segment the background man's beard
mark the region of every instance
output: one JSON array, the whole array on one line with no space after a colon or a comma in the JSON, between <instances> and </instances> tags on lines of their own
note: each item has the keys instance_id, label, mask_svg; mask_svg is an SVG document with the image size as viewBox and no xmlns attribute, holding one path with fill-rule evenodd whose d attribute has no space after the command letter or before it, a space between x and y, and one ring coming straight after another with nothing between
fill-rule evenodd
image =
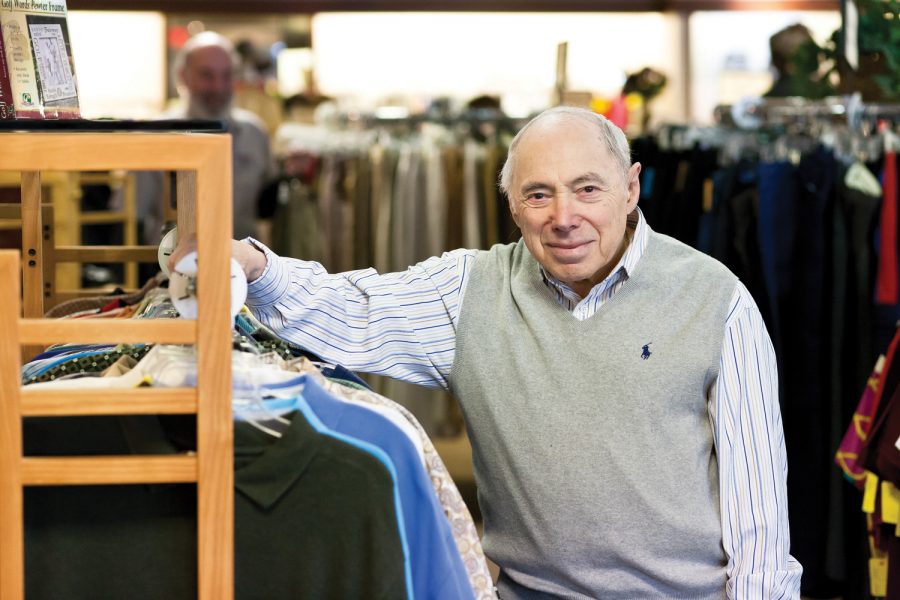
<instances>
[{"instance_id":1,"label":"background man's beard","mask_svg":"<svg viewBox=\"0 0 900 600\"><path fill-rule=\"evenodd\" d=\"M232 106L232 101L230 100L218 111L211 110L196 97L189 97L187 115L192 118L201 119L214 119L218 120L227 119L230 114Z\"/></svg>"}]
</instances>

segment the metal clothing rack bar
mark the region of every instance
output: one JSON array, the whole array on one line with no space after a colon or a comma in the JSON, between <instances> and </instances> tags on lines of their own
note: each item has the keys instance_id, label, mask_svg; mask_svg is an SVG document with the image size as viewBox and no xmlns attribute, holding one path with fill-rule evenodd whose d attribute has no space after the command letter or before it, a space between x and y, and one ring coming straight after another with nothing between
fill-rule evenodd
<instances>
[{"instance_id":1,"label":"metal clothing rack bar","mask_svg":"<svg viewBox=\"0 0 900 600\"><path fill-rule=\"evenodd\" d=\"M779 125L809 121L822 121L845 123L852 129L858 129L862 121L886 120L894 122L900 120L900 104L870 103L863 103L858 93L847 97L835 97L818 100L794 97L782 98L762 98L734 105L719 105L714 110L714 121L720 125L752 128L768 125Z\"/></svg>"},{"instance_id":2,"label":"metal clothing rack bar","mask_svg":"<svg viewBox=\"0 0 900 600\"><path fill-rule=\"evenodd\" d=\"M374 126L379 125L406 125L413 126L428 123L449 126L464 124L472 125L493 124L514 127L518 127L526 123L529 117L511 117L496 110L484 109L469 110L457 113L434 112L416 113L411 114L402 109L387 109L371 113L346 112L339 115L339 119L342 124L349 125Z\"/></svg>"}]
</instances>

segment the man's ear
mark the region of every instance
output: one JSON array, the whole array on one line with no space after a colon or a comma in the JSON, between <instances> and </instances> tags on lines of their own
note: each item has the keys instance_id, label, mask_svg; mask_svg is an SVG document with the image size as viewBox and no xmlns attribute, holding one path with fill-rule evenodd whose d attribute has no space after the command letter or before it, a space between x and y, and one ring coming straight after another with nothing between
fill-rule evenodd
<instances>
[{"instance_id":1,"label":"man's ear","mask_svg":"<svg viewBox=\"0 0 900 600\"><path fill-rule=\"evenodd\" d=\"M640 180L641 164L636 162L632 165L627 174L627 190L628 194L627 205L627 214L630 214L637 206L640 195Z\"/></svg>"}]
</instances>

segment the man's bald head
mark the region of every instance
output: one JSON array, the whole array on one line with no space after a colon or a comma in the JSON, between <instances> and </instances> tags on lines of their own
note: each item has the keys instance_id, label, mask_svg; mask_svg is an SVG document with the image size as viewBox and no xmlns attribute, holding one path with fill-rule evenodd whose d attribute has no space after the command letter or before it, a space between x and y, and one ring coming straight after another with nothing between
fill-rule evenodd
<instances>
[{"instance_id":1,"label":"man's bald head","mask_svg":"<svg viewBox=\"0 0 900 600\"><path fill-rule=\"evenodd\" d=\"M233 93L233 76L237 62L233 46L229 40L214 32L204 32L190 38L176 56L174 67L180 90L187 98L189 116L197 118L226 118L230 110Z\"/></svg>"},{"instance_id":2,"label":"man's bald head","mask_svg":"<svg viewBox=\"0 0 900 600\"><path fill-rule=\"evenodd\" d=\"M551 127L555 124L574 120L584 122L596 128L599 139L603 142L618 166L623 178L627 177L631 162L630 148L624 132L610 121L604 117L589 110L575 107L562 106L552 108L544 111L535 117L520 130L513 139L509 148L507 158L500 175L500 188L508 197L512 183L516 160L516 155L520 141L532 128Z\"/></svg>"}]
</instances>

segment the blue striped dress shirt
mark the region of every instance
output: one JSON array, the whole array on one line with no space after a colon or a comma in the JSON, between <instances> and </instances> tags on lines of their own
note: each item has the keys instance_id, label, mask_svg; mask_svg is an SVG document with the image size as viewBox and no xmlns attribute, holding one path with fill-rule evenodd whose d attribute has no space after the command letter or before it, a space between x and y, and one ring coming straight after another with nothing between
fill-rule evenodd
<instances>
[{"instance_id":1,"label":"blue striped dress shirt","mask_svg":"<svg viewBox=\"0 0 900 600\"><path fill-rule=\"evenodd\" d=\"M454 358L456 330L469 272L479 250L457 250L429 259L399 273L379 274L373 268L331 275L318 263L279 257L257 241L247 239L268 255L265 272L248 286L248 303L260 320L291 341L349 369L381 374L430 387L447 389ZM772 344L757 306L745 286L738 281L732 296L727 318L717 381L707 402L718 462L723 545L727 560L726 598L799 598L802 567L790 554L786 483L787 461L778 397L776 361ZM568 286L544 273L548 292L579 321L590 317L621 288L645 252L649 227L638 209L629 217L628 230L633 240L612 273L583 299Z\"/></svg>"}]
</instances>

